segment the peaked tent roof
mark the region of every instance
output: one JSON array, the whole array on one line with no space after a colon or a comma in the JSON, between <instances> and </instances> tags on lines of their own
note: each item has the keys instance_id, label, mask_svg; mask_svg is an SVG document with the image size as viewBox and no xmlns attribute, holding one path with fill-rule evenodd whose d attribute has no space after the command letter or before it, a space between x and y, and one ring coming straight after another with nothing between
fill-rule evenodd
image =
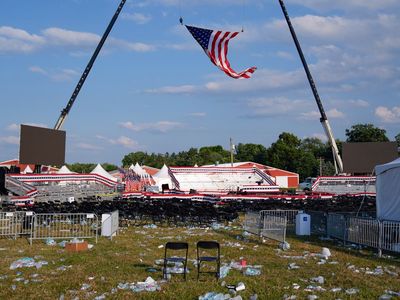
<instances>
[{"instance_id":1,"label":"peaked tent roof","mask_svg":"<svg viewBox=\"0 0 400 300\"><path fill-rule=\"evenodd\" d=\"M116 181L116 178L111 175L106 171L104 169L100 164L97 164L95 168L89 173L93 174L97 174L114 181Z\"/></svg>"},{"instance_id":2,"label":"peaked tent roof","mask_svg":"<svg viewBox=\"0 0 400 300\"><path fill-rule=\"evenodd\" d=\"M63 165L57 172L57 174L70 174L75 172L70 171L67 166Z\"/></svg>"},{"instance_id":3,"label":"peaked tent roof","mask_svg":"<svg viewBox=\"0 0 400 300\"><path fill-rule=\"evenodd\" d=\"M33 173L33 171L28 164L25 169L22 171L25 173Z\"/></svg>"},{"instance_id":4,"label":"peaked tent roof","mask_svg":"<svg viewBox=\"0 0 400 300\"><path fill-rule=\"evenodd\" d=\"M162 168L154 175L153 176L153 177L162 178L169 178L170 176L168 171L168 167L164 164Z\"/></svg>"},{"instance_id":5,"label":"peaked tent roof","mask_svg":"<svg viewBox=\"0 0 400 300\"><path fill-rule=\"evenodd\" d=\"M378 175L388 170L393 168L400 167L400 158L398 158L394 160L385 164L378 165L375 167L375 171L376 175Z\"/></svg>"},{"instance_id":6,"label":"peaked tent roof","mask_svg":"<svg viewBox=\"0 0 400 300\"><path fill-rule=\"evenodd\" d=\"M140 166L137 162L133 168L133 171L141 177L150 177L148 173L141 167Z\"/></svg>"}]
</instances>

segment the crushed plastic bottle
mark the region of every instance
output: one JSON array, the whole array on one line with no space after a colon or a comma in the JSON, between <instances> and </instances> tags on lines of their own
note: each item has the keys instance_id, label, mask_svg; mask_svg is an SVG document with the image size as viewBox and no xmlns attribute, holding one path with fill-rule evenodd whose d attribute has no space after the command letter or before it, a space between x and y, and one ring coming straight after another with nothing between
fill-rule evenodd
<instances>
[{"instance_id":1,"label":"crushed plastic bottle","mask_svg":"<svg viewBox=\"0 0 400 300\"><path fill-rule=\"evenodd\" d=\"M245 270L244 274L248 276L256 276L261 275L261 269L251 267L247 267Z\"/></svg>"},{"instance_id":2,"label":"crushed plastic bottle","mask_svg":"<svg viewBox=\"0 0 400 300\"><path fill-rule=\"evenodd\" d=\"M219 278L225 278L228 274L231 268L229 267L231 266L226 265L222 265L224 266L220 267Z\"/></svg>"}]
</instances>

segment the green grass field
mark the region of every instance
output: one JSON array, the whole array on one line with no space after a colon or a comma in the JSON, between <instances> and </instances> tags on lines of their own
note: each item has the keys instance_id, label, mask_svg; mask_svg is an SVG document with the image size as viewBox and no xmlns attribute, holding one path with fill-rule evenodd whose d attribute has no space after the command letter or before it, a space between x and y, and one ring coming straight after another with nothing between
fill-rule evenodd
<instances>
[{"instance_id":1,"label":"green grass field","mask_svg":"<svg viewBox=\"0 0 400 300\"><path fill-rule=\"evenodd\" d=\"M274 241L262 242L259 238L252 236L243 236L240 223L230 225L229 229L218 230L180 227L176 228L164 227L149 229L138 226L123 227L118 236L111 241L105 238L100 238L91 250L78 253L66 252L61 246L48 246L42 241L35 241L31 247L26 239L9 240L0 239L0 299L59 299L62 294L65 299L91 299L104 294L107 299L195 299L209 291L228 293L228 289L220 285L223 280L228 285L235 285L242 281L247 288L237 293L244 299L249 299L251 295L257 294L258 299L284 299L284 295L295 295L299 299L306 299L310 295L316 295L321 299L377 299L388 290L400 292L400 261L398 257L377 258L372 251L351 249L340 247L334 242L320 240L314 237L300 238L289 236L290 250L283 252L279 251L278 243ZM258 276L246 276L241 271L232 269L226 277L217 281L214 277L204 275L201 281L197 281L197 270L191 261L188 265L190 272L186 281L179 275L173 275L171 280L161 284L161 290L153 292L136 292L116 288L119 283L143 281L149 276L158 281L162 280L161 266L155 265L155 260L163 258L165 249L160 247L167 242L176 240L189 242L189 259L196 259L195 243L200 240L217 240L221 245L222 261L227 263L244 258L248 265L262 265L262 273ZM24 257L33 257L49 262L38 270L34 267L10 270L11 262ZM321 258L315 255L321 252L322 247L328 247L333 255L325 264L319 264ZM305 291L308 285L321 286L325 291ZM312 282L313 277L324 276L324 284ZM383 274L379 275L367 274L382 266ZM344 290L354 288L359 290L355 295L348 295ZM290 263L296 263L299 269L288 269ZM158 271L149 273L148 269L153 267ZM331 288L342 288L337 292L332 292ZM86 289L82 289L84 283L91 286ZM297 290L293 284L299 285Z\"/></svg>"}]
</instances>

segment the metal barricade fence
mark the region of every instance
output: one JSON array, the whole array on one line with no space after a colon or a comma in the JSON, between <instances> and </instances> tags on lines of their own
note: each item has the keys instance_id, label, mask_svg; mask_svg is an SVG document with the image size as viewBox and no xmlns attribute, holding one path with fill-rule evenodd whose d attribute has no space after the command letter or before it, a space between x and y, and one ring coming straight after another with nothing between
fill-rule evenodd
<instances>
[{"instance_id":1,"label":"metal barricade fence","mask_svg":"<svg viewBox=\"0 0 400 300\"><path fill-rule=\"evenodd\" d=\"M333 213L329 213L327 219L327 235L328 237L332 237L340 239L344 241L346 240L346 216L342 214Z\"/></svg>"},{"instance_id":2,"label":"metal barricade fence","mask_svg":"<svg viewBox=\"0 0 400 300\"><path fill-rule=\"evenodd\" d=\"M260 234L261 225L260 218L260 213L258 212L246 212L245 216L244 225L244 230L248 232L253 234L258 235Z\"/></svg>"},{"instance_id":3,"label":"metal barricade fence","mask_svg":"<svg viewBox=\"0 0 400 300\"><path fill-rule=\"evenodd\" d=\"M327 233L327 214L326 212L314 211L306 211L306 213L310 215L310 217L311 225L310 223L311 229L310 227L311 234L320 235L326 235Z\"/></svg>"},{"instance_id":4,"label":"metal barricade fence","mask_svg":"<svg viewBox=\"0 0 400 300\"><path fill-rule=\"evenodd\" d=\"M32 244L33 240L38 239L43 239L52 238L52 239L95 238L97 243L100 226L97 215L93 213L55 213L51 214L34 214L33 219L30 237L30 243Z\"/></svg>"},{"instance_id":5,"label":"metal barricade fence","mask_svg":"<svg viewBox=\"0 0 400 300\"><path fill-rule=\"evenodd\" d=\"M266 214L272 215L280 217L286 217L286 230L293 233L295 232L296 216L299 212L299 210L262 210L261 212L260 210L261 218L263 218L263 215Z\"/></svg>"},{"instance_id":6,"label":"metal barricade fence","mask_svg":"<svg viewBox=\"0 0 400 300\"><path fill-rule=\"evenodd\" d=\"M0 236L5 237L9 237L16 238L17 236L17 223L18 217L16 213L14 212L0 212Z\"/></svg>"},{"instance_id":7,"label":"metal barricade fence","mask_svg":"<svg viewBox=\"0 0 400 300\"><path fill-rule=\"evenodd\" d=\"M261 231L260 235L267 238L282 242L285 242L286 236L287 223L287 219L286 216L278 216L273 214L269 214L264 212L263 215L263 222Z\"/></svg>"},{"instance_id":8,"label":"metal barricade fence","mask_svg":"<svg viewBox=\"0 0 400 300\"><path fill-rule=\"evenodd\" d=\"M400 253L400 222L388 221L382 221L381 224L380 233L381 249Z\"/></svg>"},{"instance_id":9,"label":"metal barricade fence","mask_svg":"<svg viewBox=\"0 0 400 300\"><path fill-rule=\"evenodd\" d=\"M372 219L352 217L347 217L347 236L346 241L353 243L367 246L380 249L380 223L377 219Z\"/></svg>"}]
</instances>

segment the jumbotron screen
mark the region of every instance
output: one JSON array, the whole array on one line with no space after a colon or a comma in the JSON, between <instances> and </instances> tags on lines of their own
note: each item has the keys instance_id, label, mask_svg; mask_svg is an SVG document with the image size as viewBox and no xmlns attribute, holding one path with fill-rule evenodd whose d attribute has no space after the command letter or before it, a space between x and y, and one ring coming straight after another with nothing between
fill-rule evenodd
<instances>
[{"instance_id":1,"label":"jumbotron screen","mask_svg":"<svg viewBox=\"0 0 400 300\"><path fill-rule=\"evenodd\" d=\"M371 174L373 171L376 165L383 164L392 161L398 157L397 146L397 142L360 142L356 143L343 143L343 149L342 147L343 157L343 162L344 172L354 174Z\"/></svg>"},{"instance_id":2,"label":"jumbotron screen","mask_svg":"<svg viewBox=\"0 0 400 300\"><path fill-rule=\"evenodd\" d=\"M65 162L66 131L50 129L26 125L21 125L20 138L20 153L19 157L20 163L25 164L50 165L63 165Z\"/></svg>"}]
</instances>

